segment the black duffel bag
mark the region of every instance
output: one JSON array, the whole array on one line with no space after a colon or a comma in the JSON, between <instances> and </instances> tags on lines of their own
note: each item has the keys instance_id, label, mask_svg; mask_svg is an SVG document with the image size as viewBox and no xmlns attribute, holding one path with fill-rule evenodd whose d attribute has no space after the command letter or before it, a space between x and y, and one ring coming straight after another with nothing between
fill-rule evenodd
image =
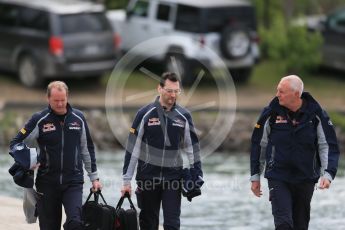
<instances>
[{"instance_id":1,"label":"black duffel bag","mask_svg":"<svg viewBox=\"0 0 345 230\"><path fill-rule=\"evenodd\" d=\"M115 230L115 220L116 212L115 208L107 204L101 192L101 191L94 192L90 191L90 193L86 201L82 207L82 215L83 225L85 230ZM101 197L104 203L99 203L99 197ZM90 199L93 194L95 199L92 201Z\"/></svg>"},{"instance_id":2,"label":"black duffel bag","mask_svg":"<svg viewBox=\"0 0 345 230\"><path fill-rule=\"evenodd\" d=\"M122 197L121 197L116 207L116 209L115 230L137 230L139 229L138 225L137 212L133 203L130 197L129 193L124 193L126 194ZM121 207L125 198L127 198L130 204L130 209L126 210Z\"/></svg>"}]
</instances>

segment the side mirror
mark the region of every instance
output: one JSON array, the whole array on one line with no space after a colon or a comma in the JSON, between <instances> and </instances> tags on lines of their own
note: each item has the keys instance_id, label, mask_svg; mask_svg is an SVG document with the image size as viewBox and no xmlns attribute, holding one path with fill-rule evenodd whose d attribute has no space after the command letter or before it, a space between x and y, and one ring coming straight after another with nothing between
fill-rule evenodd
<instances>
[{"instance_id":1,"label":"side mirror","mask_svg":"<svg viewBox=\"0 0 345 230\"><path fill-rule=\"evenodd\" d=\"M321 32L325 30L326 28L326 19L325 18L321 20L320 20L317 26L318 30Z\"/></svg>"},{"instance_id":2,"label":"side mirror","mask_svg":"<svg viewBox=\"0 0 345 230\"><path fill-rule=\"evenodd\" d=\"M133 10L127 10L126 13L126 19L128 20L133 14Z\"/></svg>"}]
</instances>

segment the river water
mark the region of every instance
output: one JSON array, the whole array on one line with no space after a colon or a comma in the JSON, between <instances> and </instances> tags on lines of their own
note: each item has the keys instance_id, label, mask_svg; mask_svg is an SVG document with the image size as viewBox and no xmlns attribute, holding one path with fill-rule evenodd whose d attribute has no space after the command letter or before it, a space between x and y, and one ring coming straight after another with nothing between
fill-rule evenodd
<instances>
[{"instance_id":1,"label":"river water","mask_svg":"<svg viewBox=\"0 0 345 230\"><path fill-rule=\"evenodd\" d=\"M203 194L189 202L184 197L182 201L181 226L181 230L274 230L270 204L268 200L268 192L266 180L263 180L263 196L260 198L253 196L250 190L249 173L249 160L247 154L238 154L234 155L224 154L213 154L203 160L204 175L205 183L202 190ZM344 188L345 182L345 163L343 160L339 169L339 175L333 183L330 190L316 190L313 197L310 227L311 230L345 230L345 192ZM104 186L103 193L109 205L115 206L120 196L121 176L123 157L122 153L110 153L105 152L98 154L97 159L100 176L102 182ZM14 184L10 176L7 171L13 161L10 156L6 154L0 154L0 195L16 197L20 198L22 195L22 189ZM90 184L88 181L84 187L84 201L88 193Z\"/></svg>"}]
</instances>

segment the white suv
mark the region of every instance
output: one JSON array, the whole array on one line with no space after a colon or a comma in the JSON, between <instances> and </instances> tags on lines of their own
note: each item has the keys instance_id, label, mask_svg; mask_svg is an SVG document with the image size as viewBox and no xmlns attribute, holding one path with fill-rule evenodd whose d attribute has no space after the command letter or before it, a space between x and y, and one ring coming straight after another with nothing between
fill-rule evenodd
<instances>
[{"instance_id":1,"label":"white suv","mask_svg":"<svg viewBox=\"0 0 345 230\"><path fill-rule=\"evenodd\" d=\"M114 27L118 30L122 38L121 49L126 52L138 44L152 38L169 35L171 36L164 49L162 49L160 55L153 57L159 61L164 61L166 69L172 70L170 55L173 55L178 66L181 77L184 84L190 84L194 81L195 77L193 70L202 63L209 69L217 67L218 63L211 59L207 47L217 54L224 62L230 71L235 81L245 82L249 77L252 69L259 58L258 37L256 29L256 20L254 7L248 1L242 0L131 0L127 8L127 12L115 11L111 11L107 14Z\"/></svg>"}]
</instances>

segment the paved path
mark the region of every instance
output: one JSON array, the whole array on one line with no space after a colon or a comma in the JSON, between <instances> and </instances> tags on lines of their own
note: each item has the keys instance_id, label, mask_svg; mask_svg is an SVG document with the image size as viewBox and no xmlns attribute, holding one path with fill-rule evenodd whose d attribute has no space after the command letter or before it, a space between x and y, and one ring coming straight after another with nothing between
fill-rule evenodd
<instances>
[{"instance_id":1,"label":"paved path","mask_svg":"<svg viewBox=\"0 0 345 230\"><path fill-rule=\"evenodd\" d=\"M24 214L22 206L22 200L15 198L10 197L0 196L0 202L1 206L0 217L1 229L6 230L39 230L39 227L38 222L34 224L28 224L26 223ZM163 226L160 226L159 230L163 230ZM63 221L64 223L64 218Z\"/></svg>"},{"instance_id":2,"label":"paved path","mask_svg":"<svg viewBox=\"0 0 345 230\"><path fill-rule=\"evenodd\" d=\"M1 229L12 230L39 230L39 228L38 223L32 224L28 224L26 223L24 214L22 206L22 202L20 199L8 197L0 196L0 202L1 206L0 217Z\"/></svg>"}]
</instances>

